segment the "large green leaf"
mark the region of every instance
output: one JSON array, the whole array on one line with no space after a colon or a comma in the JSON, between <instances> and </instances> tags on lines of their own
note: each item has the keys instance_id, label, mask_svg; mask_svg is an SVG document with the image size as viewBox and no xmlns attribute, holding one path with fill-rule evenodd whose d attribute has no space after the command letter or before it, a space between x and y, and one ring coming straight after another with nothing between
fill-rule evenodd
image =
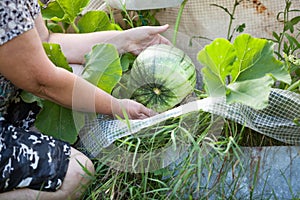
<instances>
[{"instance_id":1,"label":"large green leaf","mask_svg":"<svg viewBox=\"0 0 300 200\"><path fill-rule=\"evenodd\" d=\"M112 28L108 15L103 11L89 11L80 18L77 24L80 33L87 33L101 31L112 30Z\"/></svg>"},{"instance_id":2,"label":"large green leaf","mask_svg":"<svg viewBox=\"0 0 300 200\"><path fill-rule=\"evenodd\" d=\"M227 76L230 75L231 67L236 58L236 53L234 48L232 44L226 39L218 38L213 42L209 45L206 46L203 50L199 52L198 57L199 62L204 66L205 66L202 70L204 82L208 90L208 94L211 96L221 96L225 95L225 86Z\"/></svg>"},{"instance_id":3,"label":"large green leaf","mask_svg":"<svg viewBox=\"0 0 300 200\"><path fill-rule=\"evenodd\" d=\"M34 95L33 94L23 90L20 95L20 96L24 102L29 103L37 102L37 105L42 108L43 106L43 100L40 98Z\"/></svg>"},{"instance_id":4,"label":"large green leaf","mask_svg":"<svg viewBox=\"0 0 300 200\"><path fill-rule=\"evenodd\" d=\"M63 68L71 72L72 72L72 68L70 67L68 62L67 59L63 53L59 44L47 43L43 43L43 46L46 53L48 57L52 62L54 64L59 67Z\"/></svg>"},{"instance_id":5,"label":"large green leaf","mask_svg":"<svg viewBox=\"0 0 300 200\"><path fill-rule=\"evenodd\" d=\"M233 81L240 81L252 79L260 78L267 75L271 75L277 80L287 83L291 83L291 78L283 63L278 60L274 57L274 46L273 42L263 39L254 38L247 34L242 34L235 39L234 43L234 47L237 52L237 59L233 66L235 66L232 71L233 77Z\"/></svg>"},{"instance_id":6,"label":"large green leaf","mask_svg":"<svg viewBox=\"0 0 300 200\"><path fill-rule=\"evenodd\" d=\"M125 72L131 69L132 66L136 58L136 56L131 53L126 53L122 54L122 55L120 59L122 68L122 71Z\"/></svg>"},{"instance_id":7,"label":"large green leaf","mask_svg":"<svg viewBox=\"0 0 300 200\"><path fill-rule=\"evenodd\" d=\"M66 17L70 23L74 23L74 22L76 18L81 12L88 4L90 0L82 0L78 1L70 0L56 0L59 5L63 11L65 13Z\"/></svg>"},{"instance_id":8,"label":"large green leaf","mask_svg":"<svg viewBox=\"0 0 300 200\"><path fill-rule=\"evenodd\" d=\"M109 44L98 44L93 47L92 51L85 56L86 60L85 68L82 73L82 77L105 91L108 93L112 93L112 90L121 78L122 74L122 68L120 62L120 60L117 49L113 45Z\"/></svg>"},{"instance_id":9,"label":"large green leaf","mask_svg":"<svg viewBox=\"0 0 300 200\"><path fill-rule=\"evenodd\" d=\"M62 27L62 26L57 23L47 22L47 26L48 30L54 33L64 33L64 31Z\"/></svg>"},{"instance_id":10,"label":"large green leaf","mask_svg":"<svg viewBox=\"0 0 300 200\"><path fill-rule=\"evenodd\" d=\"M236 102L245 104L256 109L263 109L268 103L268 99L271 88L274 82L271 76L265 76L260 78L242 81L240 82L238 81L228 85L227 88L227 95L226 97L227 103L234 103Z\"/></svg>"},{"instance_id":11,"label":"large green leaf","mask_svg":"<svg viewBox=\"0 0 300 200\"><path fill-rule=\"evenodd\" d=\"M57 1L50 1L47 5L46 7L42 7L41 11L43 18L43 19L48 20L57 21L55 22L62 21L65 15L65 13L64 11L58 3Z\"/></svg>"},{"instance_id":12,"label":"large green leaf","mask_svg":"<svg viewBox=\"0 0 300 200\"><path fill-rule=\"evenodd\" d=\"M218 75L217 75L214 73L208 68L203 68L202 71L203 76L203 80L205 84L206 89L209 96L214 97L225 96L226 88L225 90L225 85L221 80Z\"/></svg>"},{"instance_id":13,"label":"large green leaf","mask_svg":"<svg viewBox=\"0 0 300 200\"><path fill-rule=\"evenodd\" d=\"M224 39L220 38L215 39L211 44L207 45L204 49L199 52L198 57L199 62L205 67L202 70L205 87L209 96L222 96L226 95L226 99L228 103L239 102L253 107L259 109L264 108L267 104L268 96L275 79L289 84L292 81L289 73L285 68L283 64L274 57L274 46L272 42L264 39L255 38L248 34L240 34L235 40L233 45Z\"/></svg>"},{"instance_id":14,"label":"large green leaf","mask_svg":"<svg viewBox=\"0 0 300 200\"><path fill-rule=\"evenodd\" d=\"M39 113L35 122L35 126L43 133L68 142L72 144L77 140L78 132L79 128L84 126L84 116L83 114L79 115L78 114L75 121L73 117L73 112L76 112L69 109L63 107L52 102L48 101L43 101L43 108L41 112Z\"/></svg>"}]
</instances>

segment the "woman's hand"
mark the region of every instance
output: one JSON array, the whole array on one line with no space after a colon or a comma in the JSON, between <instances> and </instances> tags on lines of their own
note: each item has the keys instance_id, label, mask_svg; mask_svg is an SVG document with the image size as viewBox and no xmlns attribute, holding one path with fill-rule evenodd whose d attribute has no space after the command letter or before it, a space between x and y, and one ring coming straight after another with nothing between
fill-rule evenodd
<instances>
[{"instance_id":1,"label":"woman's hand","mask_svg":"<svg viewBox=\"0 0 300 200\"><path fill-rule=\"evenodd\" d=\"M145 26L129 29L125 31L124 32L124 41L126 41L127 46L126 44L124 51L126 52L130 52L136 55L137 55L142 51L149 46L156 44L163 44L172 45L172 44L169 40L162 36L160 34L164 32L168 29L169 25L165 24L167 25L161 26Z\"/></svg>"},{"instance_id":2,"label":"woman's hand","mask_svg":"<svg viewBox=\"0 0 300 200\"><path fill-rule=\"evenodd\" d=\"M137 102L129 99L116 99L113 104L112 107L112 115L116 117L117 116L124 118L124 112L128 115L129 119L144 119L155 115L156 113L152 110Z\"/></svg>"}]
</instances>

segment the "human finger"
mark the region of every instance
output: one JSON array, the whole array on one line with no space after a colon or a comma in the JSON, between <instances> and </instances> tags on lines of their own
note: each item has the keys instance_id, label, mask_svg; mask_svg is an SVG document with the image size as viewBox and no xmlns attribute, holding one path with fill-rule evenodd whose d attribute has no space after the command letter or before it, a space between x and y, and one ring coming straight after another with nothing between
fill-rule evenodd
<instances>
[{"instance_id":1,"label":"human finger","mask_svg":"<svg viewBox=\"0 0 300 200\"><path fill-rule=\"evenodd\" d=\"M140 113L146 116L146 117L150 117L155 115L158 113L153 110L146 107L142 105L140 109Z\"/></svg>"},{"instance_id":2,"label":"human finger","mask_svg":"<svg viewBox=\"0 0 300 200\"><path fill-rule=\"evenodd\" d=\"M173 45L171 41L166 38L162 36L158 36L161 37L158 39L160 39L159 43L162 44L171 45L172 46Z\"/></svg>"},{"instance_id":3,"label":"human finger","mask_svg":"<svg viewBox=\"0 0 300 200\"><path fill-rule=\"evenodd\" d=\"M169 25L167 24L159 26L150 26L146 27L149 29L149 34L151 35L160 34L166 31L167 31L167 30L169 27Z\"/></svg>"}]
</instances>

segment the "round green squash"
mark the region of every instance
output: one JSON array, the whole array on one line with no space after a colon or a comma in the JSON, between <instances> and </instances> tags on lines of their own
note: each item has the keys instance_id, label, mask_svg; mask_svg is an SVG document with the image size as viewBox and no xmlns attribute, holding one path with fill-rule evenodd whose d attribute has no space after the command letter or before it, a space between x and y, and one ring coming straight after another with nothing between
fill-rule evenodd
<instances>
[{"instance_id":1,"label":"round green squash","mask_svg":"<svg viewBox=\"0 0 300 200\"><path fill-rule=\"evenodd\" d=\"M196 70L194 65L189 56L181 50L173 46L158 44L149 47L139 54L135 60L131 69L127 84L127 88L129 89L130 98L134 99L147 107L159 112L166 111L180 103L185 97L193 92L196 84Z\"/></svg>"}]
</instances>

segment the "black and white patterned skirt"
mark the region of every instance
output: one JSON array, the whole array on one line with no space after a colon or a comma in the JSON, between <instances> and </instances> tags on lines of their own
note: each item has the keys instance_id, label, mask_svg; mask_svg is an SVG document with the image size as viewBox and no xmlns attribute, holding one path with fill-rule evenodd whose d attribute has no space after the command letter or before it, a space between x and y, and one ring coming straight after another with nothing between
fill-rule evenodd
<instances>
[{"instance_id":1,"label":"black and white patterned skirt","mask_svg":"<svg viewBox=\"0 0 300 200\"><path fill-rule=\"evenodd\" d=\"M70 145L67 143L42 134L36 131L29 130L29 127L33 124L35 117L39 110L38 106L34 104L27 104L23 102L20 102L10 107L8 111L9 114L4 118L0 118L0 192L10 191L19 188L29 188L44 191L56 191L61 186L67 171L70 153Z\"/></svg>"}]
</instances>

